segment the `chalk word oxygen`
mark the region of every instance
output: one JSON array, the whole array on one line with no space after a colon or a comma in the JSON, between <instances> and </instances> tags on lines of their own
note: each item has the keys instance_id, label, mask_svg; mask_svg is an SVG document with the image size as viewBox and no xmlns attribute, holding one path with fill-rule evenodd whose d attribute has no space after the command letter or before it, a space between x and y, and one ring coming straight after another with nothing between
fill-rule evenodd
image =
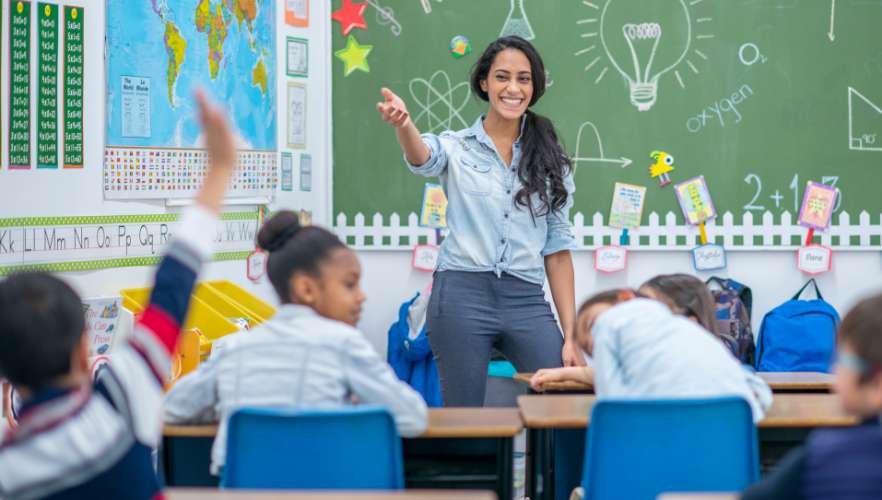
<instances>
[{"instance_id":1,"label":"chalk word oxygen","mask_svg":"<svg viewBox=\"0 0 882 500\"><path fill-rule=\"evenodd\" d=\"M696 133L718 121L721 127L725 127L727 122L737 124L742 120L742 116L737 107L737 106L755 94L750 85L744 84L730 96L722 99L703 109L695 116L691 117L686 120L686 127L691 133Z\"/></svg>"}]
</instances>

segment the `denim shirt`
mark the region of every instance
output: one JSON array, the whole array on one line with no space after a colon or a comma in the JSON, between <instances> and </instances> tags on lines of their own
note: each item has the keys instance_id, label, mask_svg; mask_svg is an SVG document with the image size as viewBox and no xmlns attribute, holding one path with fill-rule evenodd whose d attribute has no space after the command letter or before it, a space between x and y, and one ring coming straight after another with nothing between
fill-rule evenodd
<instances>
[{"instance_id":1,"label":"denim shirt","mask_svg":"<svg viewBox=\"0 0 882 500\"><path fill-rule=\"evenodd\" d=\"M516 174L521 155L522 141L520 135L514 144L511 167L505 164L483 126L483 117L479 117L471 127L457 132L445 132L440 135L422 134L423 141L430 150L430 159L421 166L408 165L411 171L426 177L439 177L448 199L447 222L450 231L441 246L437 271L452 270L458 271L507 273L523 280L542 285L545 281L544 256L575 248L575 240L569 218L575 187L571 174L565 177L564 182L568 195L565 205L558 211L546 210L536 194L531 197L535 219L527 208L515 204L515 194L524 186Z\"/></svg>"}]
</instances>

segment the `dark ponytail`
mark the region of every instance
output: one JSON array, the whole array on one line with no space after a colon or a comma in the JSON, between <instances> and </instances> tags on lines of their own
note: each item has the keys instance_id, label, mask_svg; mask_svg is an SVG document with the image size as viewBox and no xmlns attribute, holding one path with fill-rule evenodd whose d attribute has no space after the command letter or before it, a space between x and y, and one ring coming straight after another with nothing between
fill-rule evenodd
<instances>
[{"instance_id":1,"label":"dark ponytail","mask_svg":"<svg viewBox=\"0 0 882 500\"><path fill-rule=\"evenodd\" d=\"M346 248L336 235L323 228L315 226L301 226L296 213L286 210L277 213L265 223L257 234L257 245L268 252L267 273L269 279L282 303L291 303L289 284L291 276L299 272L317 276L320 271L319 267L335 248Z\"/></svg>"},{"instance_id":2,"label":"dark ponytail","mask_svg":"<svg viewBox=\"0 0 882 500\"><path fill-rule=\"evenodd\" d=\"M544 215L551 211L559 211L566 205L568 195L564 182L565 177L572 172L572 163L559 141L555 128L549 119L528 109L525 119L522 138L523 144L522 154L518 168L518 176L523 186L515 195L516 204L529 209L531 215L535 216L530 200L534 194L538 195L542 207L540 215ZM533 86L533 94L529 105L533 106L546 91L546 78L544 64L537 50L526 40L517 36L508 36L497 39L488 46L472 70L470 81L473 92L484 101L489 101L489 96L481 87L481 82L487 79L492 65L498 53L509 48L521 51L530 61Z\"/></svg>"}]
</instances>

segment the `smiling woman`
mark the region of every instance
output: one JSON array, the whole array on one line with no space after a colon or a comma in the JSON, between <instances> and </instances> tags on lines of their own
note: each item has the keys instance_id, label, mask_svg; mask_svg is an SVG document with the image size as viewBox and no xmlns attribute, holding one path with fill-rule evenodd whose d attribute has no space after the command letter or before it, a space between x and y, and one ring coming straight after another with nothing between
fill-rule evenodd
<instances>
[{"instance_id":1,"label":"smiling woman","mask_svg":"<svg viewBox=\"0 0 882 500\"><path fill-rule=\"evenodd\" d=\"M444 403L448 406L480 406L484 402L487 365L492 347L501 351L520 371L583 363L572 339L575 306L571 250L575 244L569 219L574 189L571 165L551 121L529 110L546 92L546 73L540 55L530 43L518 36L503 37L490 44L474 67L470 78L472 91L489 104L487 112L465 130L421 135L411 120L404 101L387 88L381 89L385 101L376 105L384 120L393 126L411 171L427 177L439 177L449 200L447 219L450 234L443 242L432 295L427 312L427 332L439 366ZM560 329L542 290L547 277L560 321Z\"/></svg>"}]
</instances>

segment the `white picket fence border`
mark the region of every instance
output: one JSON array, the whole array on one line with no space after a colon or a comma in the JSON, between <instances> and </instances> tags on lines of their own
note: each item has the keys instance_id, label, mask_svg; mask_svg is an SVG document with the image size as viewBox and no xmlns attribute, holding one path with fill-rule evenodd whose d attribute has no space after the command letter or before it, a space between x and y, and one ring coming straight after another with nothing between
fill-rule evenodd
<instances>
[{"instance_id":1,"label":"white picket fence border","mask_svg":"<svg viewBox=\"0 0 882 500\"><path fill-rule=\"evenodd\" d=\"M740 226L734 223L735 217L729 211L722 215L722 224L715 223L720 217L708 223L706 229L710 240L732 251L794 251L801 245L807 234L808 229L793 222L793 215L786 211L782 213L776 223L774 214L767 211L762 215L760 224L755 224L753 212L744 212ZM410 250L421 242L435 243L435 230L419 226L419 216L414 213L409 214L406 225L402 225L400 215L392 213L385 224L383 214L374 213L370 226L366 224L366 217L360 213L356 214L351 224L345 214L339 213L336 219L335 232L346 243L357 250ZM648 223L630 233L629 251L679 251L692 249L699 241L698 228L678 223L676 213L667 212L663 225L656 211L648 215ZM872 224L869 212L861 211L857 224L852 224L850 215L844 211L833 217L836 223L825 231L816 233L815 241L839 251L882 251L882 214ZM573 217L573 229L581 250L592 250L608 244L618 244L621 230L605 226L605 214L596 212L588 225L582 212Z\"/></svg>"}]
</instances>

